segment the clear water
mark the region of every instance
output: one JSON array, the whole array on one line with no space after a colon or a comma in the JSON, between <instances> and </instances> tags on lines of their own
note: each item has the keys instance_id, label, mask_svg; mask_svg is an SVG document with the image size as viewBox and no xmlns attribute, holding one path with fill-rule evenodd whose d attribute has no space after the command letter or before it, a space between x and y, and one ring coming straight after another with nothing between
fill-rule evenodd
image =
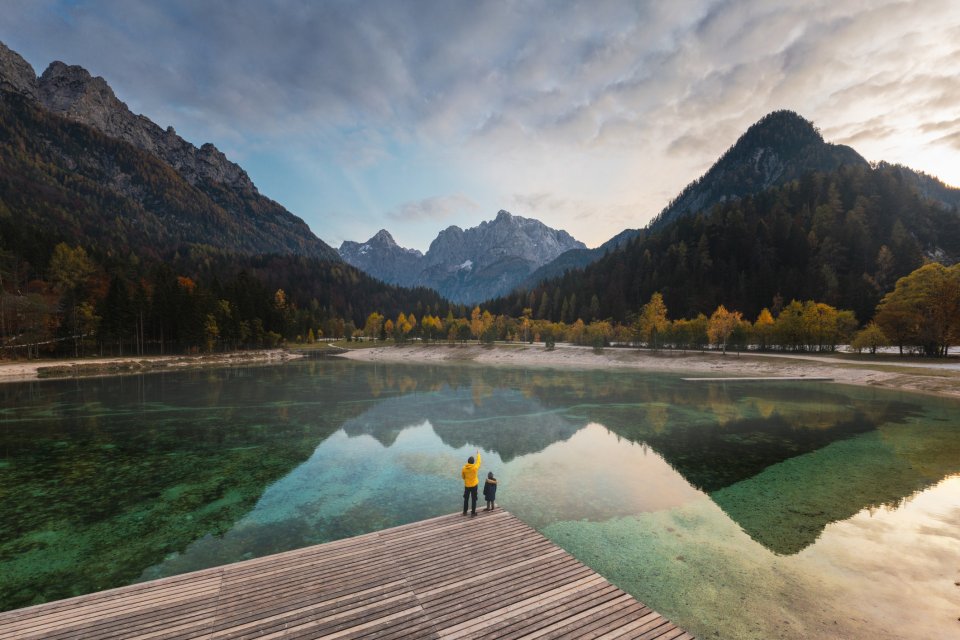
<instances>
[{"instance_id":1,"label":"clear water","mask_svg":"<svg viewBox=\"0 0 960 640\"><path fill-rule=\"evenodd\" d=\"M0 609L10 609L350 536L460 509L459 468L476 447L482 450L484 468L500 478L499 503L625 589L702 638L950 637L960 632L960 404L940 399L815 383L692 383L668 374L440 366L367 365L335 361L310 361L278 366L0 385Z\"/></svg>"}]
</instances>

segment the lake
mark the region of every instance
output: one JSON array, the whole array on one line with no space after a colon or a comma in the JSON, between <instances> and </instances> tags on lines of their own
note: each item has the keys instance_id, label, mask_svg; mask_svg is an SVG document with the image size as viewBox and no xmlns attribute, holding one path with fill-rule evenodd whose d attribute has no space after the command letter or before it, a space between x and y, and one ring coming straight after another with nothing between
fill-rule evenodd
<instances>
[{"instance_id":1,"label":"lake","mask_svg":"<svg viewBox=\"0 0 960 640\"><path fill-rule=\"evenodd\" d=\"M675 374L422 365L408 366L311 359L282 365L0 385L0 611L348 537L461 509L460 467L476 447L500 481L498 502L613 582L700 637L867 638L946 637L960 630L960 403L943 399L813 382L689 383Z\"/></svg>"}]
</instances>

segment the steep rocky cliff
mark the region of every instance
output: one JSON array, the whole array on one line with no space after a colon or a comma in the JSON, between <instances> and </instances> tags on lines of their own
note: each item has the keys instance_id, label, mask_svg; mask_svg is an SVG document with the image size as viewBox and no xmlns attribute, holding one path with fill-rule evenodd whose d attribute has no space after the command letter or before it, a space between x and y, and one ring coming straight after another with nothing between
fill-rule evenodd
<instances>
[{"instance_id":1,"label":"steep rocky cliff","mask_svg":"<svg viewBox=\"0 0 960 640\"><path fill-rule=\"evenodd\" d=\"M85 68L56 61L50 64L39 79L39 101L50 111L94 127L106 135L123 140L162 159L173 167L190 183L196 185L204 180L223 184L243 192L256 193L256 188L244 170L238 165L230 161L213 144L207 143L198 148L177 135L173 127L163 129L145 116L133 114L124 102L120 101L102 77L93 77Z\"/></svg>"},{"instance_id":2,"label":"steep rocky cliff","mask_svg":"<svg viewBox=\"0 0 960 640\"><path fill-rule=\"evenodd\" d=\"M159 253L177 251L183 245L204 245L220 250L250 254L269 253L304 255L339 261L338 253L313 234L307 225L276 202L260 194L246 172L209 143L198 148L176 134L172 127L163 129L144 116L133 114L102 78L93 76L82 67L53 62L38 80L30 63L0 42L0 123L11 152L2 159L3 178L0 182L0 203L7 209L29 216L34 222L62 229L65 240L106 243L115 251L127 244L143 243L143 250Z\"/></svg>"}]
</instances>

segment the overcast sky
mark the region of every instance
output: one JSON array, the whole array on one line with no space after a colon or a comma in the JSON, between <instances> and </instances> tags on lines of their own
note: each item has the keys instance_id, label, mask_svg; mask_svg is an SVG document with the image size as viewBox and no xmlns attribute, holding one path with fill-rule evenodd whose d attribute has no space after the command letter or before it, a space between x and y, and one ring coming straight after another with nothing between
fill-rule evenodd
<instances>
[{"instance_id":1,"label":"overcast sky","mask_svg":"<svg viewBox=\"0 0 960 640\"><path fill-rule=\"evenodd\" d=\"M81 65L104 78L131 108L199 145L210 140L248 171L260 190L306 220L317 235L336 247L345 239L361 241L386 227L402 245L425 250L440 229L453 224L468 228L493 217L500 208L564 229L593 247L627 227L641 227L689 182L699 176L751 124L770 111L786 107L815 122L828 141L851 145L869 160L900 162L960 186L960 1L806 0L601 2L442 0L431 2L393 0L269 2L262 0L83 1L3 0L0 39L27 58L39 75L53 59Z\"/></svg>"}]
</instances>

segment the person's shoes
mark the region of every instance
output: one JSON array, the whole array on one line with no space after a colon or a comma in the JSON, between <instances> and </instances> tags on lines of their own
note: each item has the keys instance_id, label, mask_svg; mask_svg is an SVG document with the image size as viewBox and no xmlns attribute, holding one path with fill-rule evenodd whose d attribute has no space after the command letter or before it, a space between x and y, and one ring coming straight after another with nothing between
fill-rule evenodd
<instances>
[{"instance_id":1,"label":"person's shoes","mask_svg":"<svg viewBox=\"0 0 960 640\"><path fill-rule=\"evenodd\" d=\"M467 511L465 509L462 513L463 516L466 516L467 515Z\"/></svg>"},{"instance_id":2,"label":"person's shoes","mask_svg":"<svg viewBox=\"0 0 960 640\"><path fill-rule=\"evenodd\" d=\"M475 517L477 515L475 511L471 512L471 517Z\"/></svg>"}]
</instances>

